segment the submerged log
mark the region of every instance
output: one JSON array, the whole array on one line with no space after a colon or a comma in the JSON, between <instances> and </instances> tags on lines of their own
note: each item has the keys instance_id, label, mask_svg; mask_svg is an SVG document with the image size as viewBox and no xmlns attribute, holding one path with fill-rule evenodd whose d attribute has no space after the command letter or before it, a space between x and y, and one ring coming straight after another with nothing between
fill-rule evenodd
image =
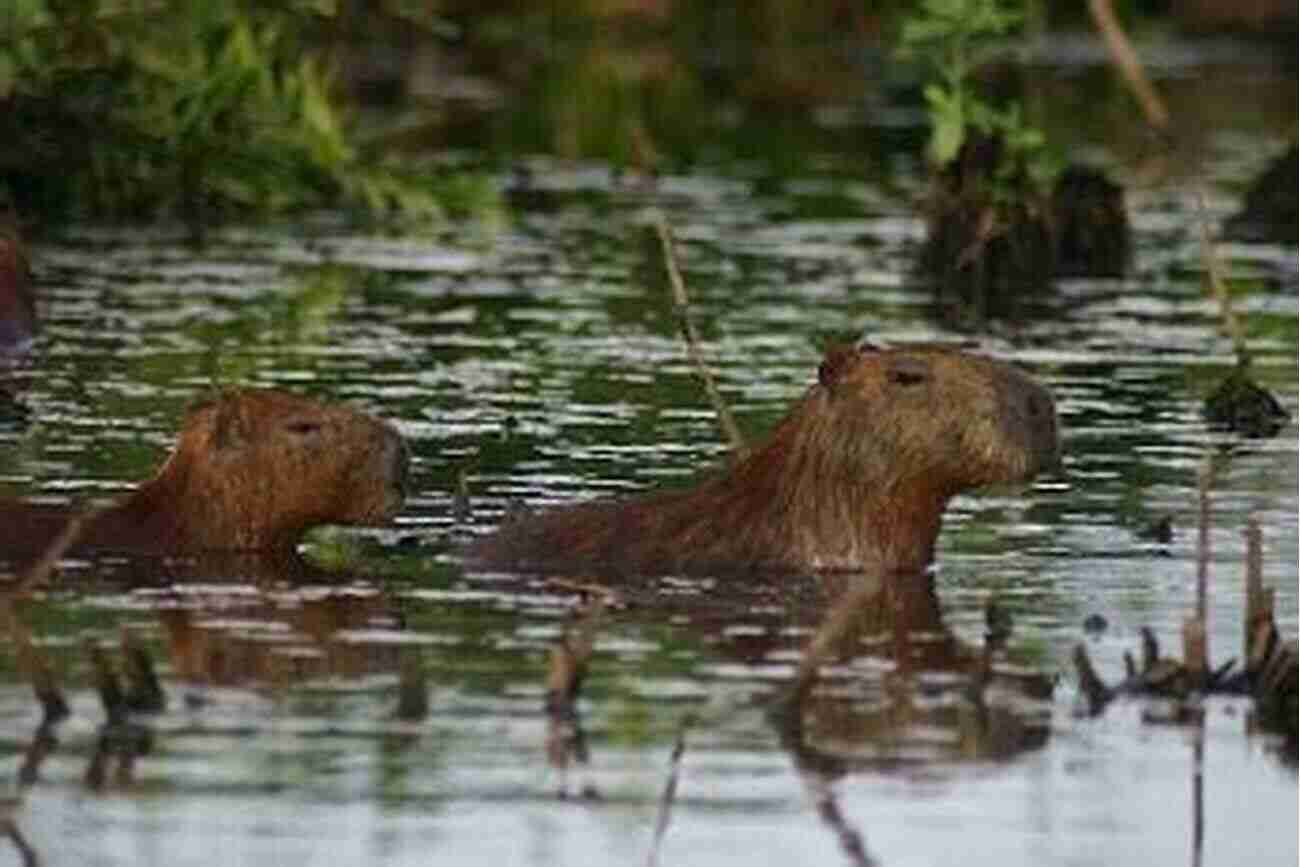
<instances>
[{"instance_id":1,"label":"submerged log","mask_svg":"<svg viewBox=\"0 0 1300 867\"><path fill-rule=\"evenodd\" d=\"M1047 288L1055 266L1049 201L1034 188L1026 173L1018 166L1007 176L997 177L1005 157L1001 139L968 131L966 140L955 158L934 174L924 207L927 225L926 240L919 254L920 271L933 281L937 313L944 320L966 322L1018 315L1032 296ZM998 195L995 182L1010 194Z\"/></svg>"},{"instance_id":2,"label":"submerged log","mask_svg":"<svg viewBox=\"0 0 1300 867\"><path fill-rule=\"evenodd\" d=\"M1055 275L1065 277L1121 277L1126 271L1133 252L1123 188L1112 182L1100 171L1086 166L1070 165L1057 180L1053 193L1052 226L1055 243Z\"/></svg>"},{"instance_id":3,"label":"submerged log","mask_svg":"<svg viewBox=\"0 0 1300 867\"><path fill-rule=\"evenodd\" d=\"M1211 425L1252 438L1268 438L1277 434L1290 421L1290 416L1271 393L1256 384L1241 366L1233 370L1206 399L1203 410L1204 417Z\"/></svg>"},{"instance_id":4,"label":"submerged log","mask_svg":"<svg viewBox=\"0 0 1300 867\"><path fill-rule=\"evenodd\" d=\"M1274 620L1272 588L1260 588L1258 574L1258 529L1252 520L1247 530L1248 546L1243 627L1246 637L1245 665L1238 670L1235 658L1213 669L1208 660L1205 622L1200 616L1187 619L1182 631L1184 659L1178 660L1161 657L1155 633L1145 626L1141 631L1141 664L1134 663L1131 655L1125 654L1126 676L1111 686L1098 675L1082 643L1076 646L1073 659L1082 695L1087 703L1085 715L1098 716L1110 702L1122 694L1176 699L1174 707L1168 713L1143 715L1149 721L1185 723L1198 721L1200 714L1198 696L1208 694L1250 695L1254 703L1253 723L1262 729L1284 735L1289 755L1295 756L1300 722L1300 648L1295 640L1284 641Z\"/></svg>"},{"instance_id":5,"label":"submerged log","mask_svg":"<svg viewBox=\"0 0 1300 867\"><path fill-rule=\"evenodd\" d=\"M567 797L567 780L563 780L571 763L584 766L590 761L586 737L577 706L577 701L597 635L605 620L606 610L610 597L598 591L592 600L579 611L577 617L551 649L547 671L545 709L548 719L546 751L549 764L561 774L560 797ZM589 784L581 789L582 798L593 799L600 797L594 787Z\"/></svg>"},{"instance_id":6,"label":"submerged log","mask_svg":"<svg viewBox=\"0 0 1300 867\"><path fill-rule=\"evenodd\" d=\"M1246 191L1241 209L1224 223L1223 232L1225 238L1238 241L1295 244L1300 234L1298 223L1300 212L1296 192L1300 177L1300 151L1294 143L1288 150L1271 161Z\"/></svg>"},{"instance_id":7,"label":"submerged log","mask_svg":"<svg viewBox=\"0 0 1300 867\"><path fill-rule=\"evenodd\" d=\"M1034 300L1049 290L1054 277L1115 277L1124 274L1131 256L1131 243L1123 190L1095 169L1070 165L1050 190L1041 189L1019 158L1009 154L999 137L968 130L966 140L956 157L935 173L924 205L928 230L919 257L919 269L934 285L938 317L960 323L978 323L990 318L1015 318L1031 314Z\"/></svg>"},{"instance_id":8,"label":"submerged log","mask_svg":"<svg viewBox=\"0 0 1300 867\"><path fill-rule=\"evenodd\" d=\"M166 697L156 673L153 662L146 648L138 641L130 630L123 628L121 642L126 683L126 691L124 697L125 706L130 711L136 713L159 713L166 708Z\"/></svg>"}]
</instances>

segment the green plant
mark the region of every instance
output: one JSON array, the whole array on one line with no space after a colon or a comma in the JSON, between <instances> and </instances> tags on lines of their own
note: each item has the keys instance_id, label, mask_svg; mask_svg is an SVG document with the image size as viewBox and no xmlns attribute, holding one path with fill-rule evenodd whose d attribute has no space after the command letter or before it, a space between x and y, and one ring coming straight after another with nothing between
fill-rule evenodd
<instances>
[{"instance_id":1,"label":"green plant","mask_svg":"<svg viewBox=\"0 0 1300 867\"><path fill-rule=\"evenodd\" d=\"M1044 134L1026 120L1018 102L1000 107L981 91L975 77L980 67L1005 52L1005 38L1021 25L1022 14L1005 0L923 0L918 10L903 22L901 37L901 56L921 61L933 80L923 88L932 131L927 153L934 165L946 165L955 159L972 130L1001 140L1005 156L997 168L994 176L1007 182L1023 168L1034 182L1045 188L1060 170L1060 162L1049 151Z\"/></svg>"},{"instance_id":2,"label":"green plant","mask_svg":"<svg viewBox=\"0 0 1300 867\"><path fill-rule=\"evenodd\" d=\"M315 36L335 12L329 0L288 0L267 4L200 0L171 4L108 0L14 0L0 21L0 133L9 145L0 160L0 176L29 207L135 215L171 210L194 220L214 211L270 212L338 204L373 212L431 213L440 207L434 181L369 155L354 143L349 118L337 97L326 61L315 48Z\"/></svg>"}]
</instances>

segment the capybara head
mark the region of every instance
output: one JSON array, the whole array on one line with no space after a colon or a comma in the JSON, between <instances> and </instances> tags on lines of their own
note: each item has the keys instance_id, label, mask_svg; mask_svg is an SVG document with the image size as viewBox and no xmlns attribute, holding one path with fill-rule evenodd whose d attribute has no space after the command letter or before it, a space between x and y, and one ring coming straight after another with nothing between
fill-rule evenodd
<instances>
[{"instance_id":1,"label":"capybara head","mask_svg":"<svg viewBox=\"0 0 1300 867\"><path fill-rule=\"evenodd\" d=\"M856 466L862 477L887 488L918 485L944 497L987 484L1027 482L1044 469L1060 464L1056 410L1051 394L1026 374L1005 363L939 346L907 346L885 349L864 345L831 349L819 368L820 395L814 395L815 411L805 417L815 434L829 439L820 445L844 458L844 467Z\"/></svg>"},{"instance_id":2,"label":"capybara head","mask_svg":"<svg viewBox=\"0 0 1300 867\"><path fill-rule=\"evenodd\" d=\"M270 548L294 545L305 529L322 524L376 525L388 521L404 501L409 458L407 448L394 427L365 414L343 406L326 405L277 390L232 389L190 411L174 452L159 474L140 493L162 509L159 499L169 500L185 548Z\"/></svg>"}]
</instances>

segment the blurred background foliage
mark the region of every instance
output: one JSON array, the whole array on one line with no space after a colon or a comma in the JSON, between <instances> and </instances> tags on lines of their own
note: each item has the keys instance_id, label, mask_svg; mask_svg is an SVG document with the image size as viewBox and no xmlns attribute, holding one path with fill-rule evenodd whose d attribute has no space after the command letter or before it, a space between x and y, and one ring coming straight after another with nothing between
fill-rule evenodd
<instances>
[{"instance_id":1,"label":"blurred background foliage","mask_svg":"<svg viewBox=\"0 0 1300 867\"><path fill-rule=\"evenodd\" d=\"M357 143L351 113L337 86L328 38L337 13L333 3L301 0L267 3L200 0L172 4L131 0L12 0L0 16L0 134L6 142L0 168L19 209L50 215L87 214L144 217L168 212L196 221L230 213L266 213L333 204L350 205L371 213L394 211L418 215L435 211L441 203L436 179L380 157Z\"/></svg>"},{"instance_id":2,"label":"blurred background foliage","mask_svg":"<svg viewBox=\"0 0 1300 867\"><path fill-rule=\"evenodd\" d=\"M481 168L485 151L507 160L519 153L598 159L632 172L682 168L722 153L741 160L757 154L777 173L809 149L800 137L837 135L836 123L804 124L809 115L842 106L869 111L882 90L914 92L917 108L931 115L931 153L952 150L953 132L972 118L1013 129L1033 149L1041 144L1033 104L1022 112L1016 99L972 103L971 94L988 93L988 41L1059 28L1088 29L1085 8L1034 0L727 0L703 5L675 0L273 0L183 0L8 0L0 11L0 181L29 220L96 215L128 220L175 216L199 227L210 220L327 207L362 216L424 216L496 208L495 187L448 155L472 149ZM1294 40L1296 8L1274 0L1132 0L1118 5L1130 28L1251 28ZM898 142L860 142L865 158ZM899 135L917 135L902 123Z\"/></svg>"}]
</instances>

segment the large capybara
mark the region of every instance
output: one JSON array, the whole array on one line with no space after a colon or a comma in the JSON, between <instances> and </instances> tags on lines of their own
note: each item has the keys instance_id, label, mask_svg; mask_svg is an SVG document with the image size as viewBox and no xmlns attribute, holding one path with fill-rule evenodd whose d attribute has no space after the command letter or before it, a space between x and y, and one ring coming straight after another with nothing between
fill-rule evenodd
<instances>
[{"instance_id":1,"label":"large capybara","mask_svg":"<svg viewBox=\"0 0 1300 867\"><path fill-rule=\"evenodd\" d=\"M818 379L768 438L732 466L692 488L659 492L624 500L603 500L516 520L470 545L467 562L478 567L549 571L587 567L636 574L683 572L881 570L887 573L918 573L930 564L945 505L957 493L989 484L1024 482L1060 460L1056 413L1051 394L1026 374L1002 362L935 345L882 349L865 346L833 349L820 365Z\"/></svg>"},{"instance_id":2,"label":"large capybara","mask_svg":"<svg viewBox=\"0 0 1300 867\"><path fill-rule=\"evenodd\" d=\"M232 389L193 409L187 417L174 451L156 475L115 505L95 514L78 538L73 551L114 551L163 554L239 550L291 555L306 529L323 524L378 525L390 520L404 502L409 457L398 431L388 424L347 407L325 404L277 390ZM19 564L41 553L61 531L71 514L67 507L0 501L0 559Z\"/></svg>"}]
</instances>

